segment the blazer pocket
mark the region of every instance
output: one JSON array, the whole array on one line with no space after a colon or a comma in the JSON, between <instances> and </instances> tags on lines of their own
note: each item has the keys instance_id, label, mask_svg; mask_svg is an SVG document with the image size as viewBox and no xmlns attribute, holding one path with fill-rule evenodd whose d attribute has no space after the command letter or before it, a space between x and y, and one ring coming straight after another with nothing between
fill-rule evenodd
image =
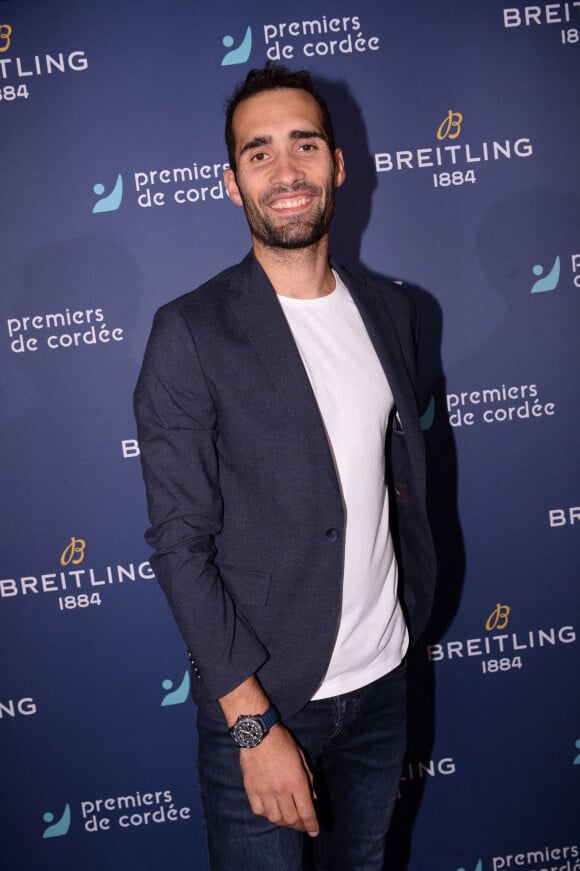
<instances>
[{"instance_id":1,"label":"blazer pocket","mask_svg":"<svg viewBox=\"0 0 580 871\"><path fill-rule=\"evenodd\" d=\"M271 574L243 569L220 563L216 563L225 585L233 598L241 603L258 606L266 605L268 598L271 579Z\"/></svg>"}]
</instances>

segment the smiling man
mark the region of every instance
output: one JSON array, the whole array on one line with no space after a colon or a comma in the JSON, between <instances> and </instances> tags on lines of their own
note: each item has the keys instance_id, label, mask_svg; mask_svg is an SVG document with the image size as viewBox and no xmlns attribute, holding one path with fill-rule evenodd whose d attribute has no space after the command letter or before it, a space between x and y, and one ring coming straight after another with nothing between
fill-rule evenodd
<instances>
[{"instance_id":1,"label":"smiling man","mask_svg":"<svg viewBox=\"0 0 580 871\"><path fill-rule=\"evenodd\" d=\"M271 66L251 71L227 103L226 138L230 164L224 179L231 201L245 209L253 246L245 260L157 311L134 399L151 522L146 538L155 550L151 560L188 648L192 669L192 693L198 707L199 773L211 868L215 871L300 871L311 860L322 871L380 871L405 748L406 652L425 627L432 601L434 561L425 511L423 447L415 396L416 315L411 301L398 286L348 272L328 260L328 238L336 190L345 180L344 159L335 143L329 111L307 73Z\"/></svg>"}]
</instances>

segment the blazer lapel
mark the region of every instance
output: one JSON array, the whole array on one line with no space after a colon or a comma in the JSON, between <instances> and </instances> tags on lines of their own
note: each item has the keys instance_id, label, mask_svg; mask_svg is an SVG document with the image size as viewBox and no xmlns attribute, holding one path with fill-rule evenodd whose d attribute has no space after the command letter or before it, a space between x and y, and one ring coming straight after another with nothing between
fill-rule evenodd
<instances>
[{"instance_id":1,"label":"blazer lapel","mask_svg":"<svg viewBox=\"0 0 580 871\"><path fill-rule=\"evenodd\" d=\"M416 415L417 402L411 377L406 367L404 355L393 317L383 294L379 289L362 280L354 280L352 276L333 264L335 268L348 288L358 308L370 338L389 382L393 395L395 404L403 429L407 429L406 422Z\"/></svg>"},{"instance_id":2,"label":"blazer lapel","mask_svg":"<svg viewBox=\"0 0 580 871\"><path fill-rule=\"evenodd\" d=\"M338 487L334 464L325 429L311 385L289 327L273 288L266 275L251 252L242 262L232 277L232 299L231 306L275 388L298 438L306 442L310 451L315 451L319 457L320 467L325 469Z\"/></svg>"}]
</instances>

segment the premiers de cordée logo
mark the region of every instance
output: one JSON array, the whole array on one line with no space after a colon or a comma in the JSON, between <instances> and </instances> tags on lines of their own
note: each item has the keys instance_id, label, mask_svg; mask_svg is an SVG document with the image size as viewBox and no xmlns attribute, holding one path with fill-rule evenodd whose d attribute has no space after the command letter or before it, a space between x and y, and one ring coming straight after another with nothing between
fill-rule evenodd
<instances>
[{"instance_id":1,"label":"premiers de cord\u00e9e logo","mask_svg":"<svg viewBox=\"0 0 580 871\"><path fill-rule=\"evenodd\" d=\"M14 353L38 352L41 348L56 351L92 346L115 346L124 340L124 329L116 325L108 325L103 308L98 307L80 310L76 310L71 307L57 312L43 313L10 317L5 320L10 350Z\"/></svg>"},{"instance_id":2,"label":"premiers de cord\u00e9e logo","mask_svg":"<svg viewBox=\"0 0 580 871\"><path fill-rule=\"evenodd\" d=\"M261 62L268 60L285 62L296 59L301 55L306 58L318 58L354 55L380 51L380 36L364 33L360 15L324 15L317 19L296 20L262 24L261 30L263 41L261 48L262 55ZM236 42L232 35L226 34L221 42L228 50L221 60L221 66L229 66L247 63L253 55L257 54L255 34L260 32L260 28L254 28L247 26L241 39ZM261 60L254 58L256 65Z\"/></svg>"},{"instance_id":3,"label":"premiers de cord\u00e9e logo","mask_svg":"<svg viewBox=\"0 0 580 871\"><path fill-rule=\"evenodd\" d=\"M477 424L504 424L530 422L544 418L552 418L556 413L556 403L547 400L541 396L538 384L503 384L496 386L484 386L448 393L446 397L448 418L452 427L471 427Z\"/></svg>"},{"instance_id":4,"label":"premiers de cord\u00e9e logo","mask_svg":"<svg viewBox=\"0 0 580 871\"><path fill-rule=\"evenodd\" d=\"M45 839L66 836L77 819L83 830L89 833L100 833L109 831L114 828L129 829L191 820L191 806L176 803L171 788L151 791L139 790L129 794L86 799L80 801L78 811L73 813L69 802L57 819L52 811L44 812L43 821L48 824L44 829L41 837Z\"/></svg>"},{"instance_id":5,"label":"premiers de cord\u00e9e logo","mask_svg":"<svg viewBox=\"0 0 580 871\"><path fill-rule=\"evenodd\" d=\"M518 869L522 871L580 871L580 850L577 844L566 844L561 846L547 846L521 849L517 852L496 855L490 860L491 864L485 864L481 858L477 860L474 866L470 865L456 869L456 871L486 871L490 868L494 871L514 871ZM551 864L555 862L559 864Z\"/></svg>"}]
</instances>

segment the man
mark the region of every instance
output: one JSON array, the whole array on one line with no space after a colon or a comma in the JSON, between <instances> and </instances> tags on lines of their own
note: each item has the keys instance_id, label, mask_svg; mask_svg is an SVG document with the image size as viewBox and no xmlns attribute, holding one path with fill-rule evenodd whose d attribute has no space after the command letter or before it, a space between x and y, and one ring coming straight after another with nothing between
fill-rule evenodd
<instances>
[{"instance_id":1,"label":"man","mask_svg":"<svg viewBox=\"0 0 580 871\"><path fill-rule=\"evenodd\" d=\"M308 74L269 66L250 72L228 103L226 133L230 165L224 180L232 202L244 208L252 236L252 251L244 261L157 312L136 392L136 414L152 525L146 538L156 551L151 560L190 652L194 698L198 706L199 772L211 867L220 871L298 871L306 844L313 848L318 867L327 871L380 871L405 748L405 652L427 623L435 571L424 505L423 446L414 390L416 318L410 301L400 287L351 274L328 262L328 236L336 189L346 179L342 152L335 147L330 116Z\"/></svg>"}]
</instances>

